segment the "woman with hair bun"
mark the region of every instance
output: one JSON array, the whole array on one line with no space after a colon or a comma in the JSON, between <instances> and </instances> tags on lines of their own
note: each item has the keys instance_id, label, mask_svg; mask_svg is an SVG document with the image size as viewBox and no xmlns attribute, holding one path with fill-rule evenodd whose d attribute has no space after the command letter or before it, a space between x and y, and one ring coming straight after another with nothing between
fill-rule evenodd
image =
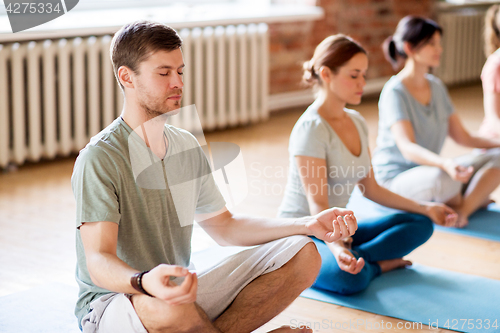
<instances>
[{"instance_id":1,"label":"woman with hair bun","mask_svg":"<svg viewBox=\"0 0 500 333\"><path fill-rule=\"evenodd\" d=\"M346 108L346 104L356 105L360 103L365 83L365 77L368 66L368 57L362 46L348 36L338 34L327 38L317 46L312 59L304 64L304 81L316 87L318 91L317 99L307 109L294 126L289 142L290 170L284 198L279 210L279 217L302 217L334 207L346 207L351 193L357 184L366 197L386 206L412 212L416 214L396 214L374 219L358 220L358 229L353 236L331 244L313 238L322 257L322 266L314 286L342 294L352 294L365 289L372 279L385 272L411 264L401 258L422 244L431 236L433 229L432 220L441 225L451 225L456 221L456 215L450 208L440 204L415 202L393 193L378 185L374 178L371 167L368 143L368 130L364 119L358 112Z\"/></svg>"},{"instance_id":2,"label":"woman with hair bun","mask_svg":"<svg viewBox=\"0 0 500 333\"><path fill-rule=\"evenodd\" d=\"M484 107L485 117L479 131L485 136L493 138L500 138L500 5L492 5L486 13L485 22L485 52L487 59L482 71L481 75L484 99Z\"/></svg>"},{"instance_id":3,"label":"woman with hair bun","mask_svg":"<svg viewBox=\"0 0 500 333\"><path fill-rule=\"evenodd\" d=\"M436 22L421 17L407 16L399 22L395 34L387 39L383 46L387 60L396 68L404 63L403 69L386 83L381 93L379 104L379 127L377 145L372 162L377 180L388 189L403 196L419 200L446 203L456 210L459 215L455 227L463 227L468 224L468 217L480 207L487 205L491 193L500 183L500 140L472 134L465 129L456 113L444 83L428 72L439 65L442 51L441 42L442 29ZM473 148L497 148L484 151L476 149L472 153L456 158L444 158L439 155L447 135L460 145Z\"/></svg>"}]
</instances>

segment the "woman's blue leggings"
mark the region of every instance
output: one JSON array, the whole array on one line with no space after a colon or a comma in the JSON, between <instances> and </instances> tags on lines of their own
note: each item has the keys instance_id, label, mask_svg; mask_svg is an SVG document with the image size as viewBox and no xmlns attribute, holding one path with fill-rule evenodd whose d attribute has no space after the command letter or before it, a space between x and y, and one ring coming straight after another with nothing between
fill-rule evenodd
<instances>
[{"instance_id":1,"label":"woman's blue leggings","mask_svg":"<svg viewBox=\"0 0 500 333\"><path fill-rule=\"evenodd\" d=\"M379 218L367 219L358 222L358 229L353 236L352 252L357 258L363 257L365 261L363 269L357 274L351 274L340 269L335 258L330 250L324 242L312 236L322 259L322 266L313 287L319 288L346 295L356 293L365 289L374 278L381 274L381 270L378 261L400 258L408 254L429 239L433 232L433 225L431 220L426 216L415 214L402 213L394 214Z\"/></svg>"}]
</instances>

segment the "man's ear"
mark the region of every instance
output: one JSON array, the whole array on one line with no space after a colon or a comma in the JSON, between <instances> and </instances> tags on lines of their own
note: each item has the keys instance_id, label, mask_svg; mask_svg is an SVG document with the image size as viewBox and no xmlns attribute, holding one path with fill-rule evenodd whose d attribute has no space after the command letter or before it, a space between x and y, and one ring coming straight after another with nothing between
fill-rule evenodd
<instances>
[{"instance_id":1,"label":"man's ear","mask_svg":"<svg viewBox=\"0 0 500 333\"><path fill-rule=\"evenodd\" d=\"M322 81L327 84L331 82L330 81L332 76L332 71L326 66L321 66L319 70L319 75Z\"/></svg>"},{"instance_id":2,"label":"man's ear","mask_svg":"<svg viewBox=\"0 0 500 333\"><path fill-rule=\"evenodd\" d=\"M131 69L126 66L120 66L118 70L118 77L121 83L125 88L129 88L133 89L134 88L133 77L132 78L133 73Z\"/></svg>"}]
</instances>

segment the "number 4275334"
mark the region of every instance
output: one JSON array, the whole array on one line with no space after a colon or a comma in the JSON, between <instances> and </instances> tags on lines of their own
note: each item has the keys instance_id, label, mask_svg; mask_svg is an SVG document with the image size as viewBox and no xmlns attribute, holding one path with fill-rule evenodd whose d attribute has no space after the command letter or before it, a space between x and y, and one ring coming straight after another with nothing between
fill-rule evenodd
<instances>
[{"instance_id":1,"label":"number 4275334","mask_svg":"<svg viewBox=\"0 0 500 333\"><path fill-rule=\"evenodd\" d=\"M10 14L49 14L54 12L57 13L61 12L60 4L58 2L54 7L52 3L31 3L9 3L6 8L6 12Z\"/></svg>"},{"instance_id":2,"label":"number 4275334","mask_svg":"<svg viewBox=\"0 0 500 333\"><path fill-rule=\"evenodd\" d=\"M443 326L444 328L451 329L483 329L487 330L492 329L498 329L498 323L496 318L493 322L489 319L452 319L448 319Z\"/></svg>"}]
</instances>

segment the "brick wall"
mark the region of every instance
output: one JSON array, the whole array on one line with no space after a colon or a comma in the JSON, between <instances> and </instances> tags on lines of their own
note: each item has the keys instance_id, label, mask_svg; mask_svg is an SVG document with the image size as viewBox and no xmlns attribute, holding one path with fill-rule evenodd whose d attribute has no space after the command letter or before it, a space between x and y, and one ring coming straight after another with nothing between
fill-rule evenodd
<instances>
[{"instance_id":1,"label":"brick wall","mask_svg":"<svg viewBox=\"0 0 500 333\"><path fill-rule=\"evenodd\" d=\"M330 34L343 33L349 35L360 42L369 53L370 66L367 75L369 79L391 75L395 72L385 60L381 49L381 45L385 38L393 33L399 20L403 17L410 14L435 18L434 0L317 0L316 4L324 9L326 15L322 20L311 22L297 22L269 24L270 38L270 94L274 94L298 90L303 88L300 83L302 74L301 66L303 61L310 59L317 44ZM311 0L274 0L279 3L302 2L311 3Z\"/></svg>"}]
</instances>

